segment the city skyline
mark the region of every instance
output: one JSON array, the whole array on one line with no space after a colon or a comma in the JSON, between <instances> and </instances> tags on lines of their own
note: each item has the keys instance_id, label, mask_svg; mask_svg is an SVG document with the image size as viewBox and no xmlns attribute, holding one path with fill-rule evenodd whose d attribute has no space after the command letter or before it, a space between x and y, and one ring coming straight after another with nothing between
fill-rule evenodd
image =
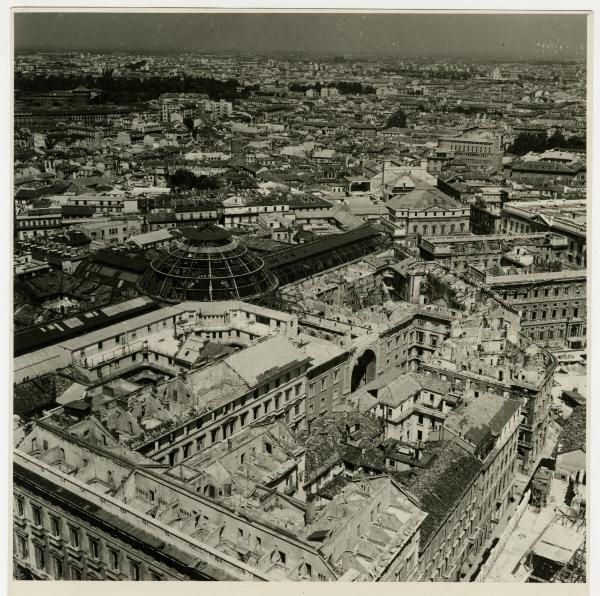
<instances>
[{"instance_id":1,"label":"city skyline","mask_svg":"<svg viewBox=\"0 0 600 596\"><path fill-rule=\"evenodd\" d=\"M586 54L586 14L485 14L335 13L99 13L17 13L14 22L15 51L116 51L162 53L186 52L275 54L284 52L313 54L452 57L542 60L582 60Z\"/></svg>"},{"instance_id":2,"label":"city skyline","mask_svg":"<svg viewBox=\"0 0 600 596\"><path fill-rule=\"evenodd\" d=\"M591 330L588 315L590 115L584 14L318 13L21 13L17 14L12 88L12 298L11 491L12 581L110 581L409 582L580 584L587 580L589 498L588 367Z\"/></svg>"}]
</instances>

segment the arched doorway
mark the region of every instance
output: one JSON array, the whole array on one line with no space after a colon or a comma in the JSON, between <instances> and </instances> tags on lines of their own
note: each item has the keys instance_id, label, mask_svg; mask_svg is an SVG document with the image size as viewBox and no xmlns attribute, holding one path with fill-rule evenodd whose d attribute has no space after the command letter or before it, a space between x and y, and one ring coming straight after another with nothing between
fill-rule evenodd
<instances>
[{"instance_id":1,"label":"arched doorway","mask_svg":"<svg viewBox=\"0 0 600 596\"><path fill-rule=\"evenodd\" d=\"M351 385L351 392L353 392L364 385L374 380L376 375L376 355L371 349L367 349L357 360L352 370Z\"/></svg>"}]
</instances>

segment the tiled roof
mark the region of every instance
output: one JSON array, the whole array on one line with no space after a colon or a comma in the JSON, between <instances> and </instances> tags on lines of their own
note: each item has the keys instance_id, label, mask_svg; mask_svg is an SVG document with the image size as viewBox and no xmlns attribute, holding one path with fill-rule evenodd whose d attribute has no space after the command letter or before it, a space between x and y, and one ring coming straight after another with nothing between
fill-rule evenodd
<instances>
[{"instance_id":1,"label":"tiled roof","mask_svg":"<svg viewBox=\"0 0 600 596\"><path fill-rule=\"evenodd\" d=\"M262 378L268 375L272 370L274 375L277 368L285 368L293 363L298 363L308 360L304 352L296 347L286 338L280 335L276 335L247 348L226 358L227 365L243 378L248 385L254 386L262 382Z\"/></svg>"},{"instance_id":2,"label":"tiled roof","mask_svg":"<svg viewBox=\"0 0 600 596\"><path fill-rule=\"evenodd\" d=\"M395 479L405 486L420 501L420 508L429 514L421 526L421 535L420 548L422 552L468 489L471 484L480 472L483 465L478 459L456 444L451 442L430 442L425 445L424 451L434 455L429 466L423 469L415 469L408 472L398 472L389 474Z\"/></svg>"},{"instance_id":3,"label":"tiled roof","mask_svg":"<svg viewBox=\"0 0 600 596\"><path fill-rule=\"evenodd\" d=\"M307 481L311 480L315 475L342 460L351 461L358 463L363 457L362 449L343 444L343 434L357 425L361 426L358 431L367 447L373 447L377 438L381 436L383 431L380 421L370 416L354 411L325 414L313 421L310 426L310 430L305 432L302 438L306 448L305 477ZM365 466L379 468L379 463L373 461L373 454L371 449L365 449ZM381 452L381 460L383 463L383 452Z\"/></svg>"},{"instance_id":4,"label":"tiled roof","mask_svg":"<svg viewBox=\"0 0 600 596\"><path fill-rule=\"evenodd\" d=\"M408 373L399 377L380 389L377 395L378 402L391 407L398 407L422 389L446 395L451 387L450 383L433 378L422 374L414 373Z\"/></svg>"},{"instance_id":5,"label":"tiled roof","mask_svg":"<svg viewBox=\"0 0 600 596\"><path fill-rule=\"evenodd\" d=\"M460 204L452 198L434 187L422 184L406 194L400 194L393 197L385 204L396 211L422 211L430 209L449 210L455 210L463 208Z\"/></svg>"},{"instance_id":6,"label":"tiled roof","mask_svg":"<svg viewBox=\"0 0 600 596\"><path fill-rule=\"evenodd\" d=\"M573 409L571 416L567 420L560 433L557 442L557 450L558 454L562 454L580 449L586 451L586 406L578 406Z\"/></svg>"},{"instance_id":7,"label":"tiled roof","mask_svg":"<svg viewBox=\"0 0 600 596\"><path fill-rule=\"evenodd\" d=\"M478 447L491 438L499 436L501 431L520 406L519 401L510 398L492 394L484 394L452 412L448 416L445 425L466 438L469 442Z\"/></svg>"}]
</instances>

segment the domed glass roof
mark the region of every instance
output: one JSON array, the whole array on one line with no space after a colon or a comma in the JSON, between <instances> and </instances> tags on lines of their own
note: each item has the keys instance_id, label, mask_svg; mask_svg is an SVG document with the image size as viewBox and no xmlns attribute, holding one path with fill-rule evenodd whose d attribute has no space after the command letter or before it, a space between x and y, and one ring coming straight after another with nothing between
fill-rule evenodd
<instances>
[{"instance_id":1,"label":"domed glass roof","mask_svg":"<svg viewBox=\"0 0 600 596\"><path fill-rule=\"evenodd\" d=\"M207 224L194 228L181 229L181 238L171 244L165 254L154 259L140 280L140 287L146 293L160 300L169 302L194 301L249 300L259 297L276 289L278 283L276 277L265 268L263 260L235 241L227 230L213 224Z\"/></svg>"}]
</instances>

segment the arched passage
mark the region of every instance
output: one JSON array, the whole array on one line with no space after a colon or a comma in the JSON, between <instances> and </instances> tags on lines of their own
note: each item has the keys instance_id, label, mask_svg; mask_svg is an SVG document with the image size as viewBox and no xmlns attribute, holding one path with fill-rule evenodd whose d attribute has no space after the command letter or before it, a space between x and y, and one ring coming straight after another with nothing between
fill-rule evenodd
<instances>
[{"instance_id":1,"label":"arched passage","mask_svg":"<svg viewBox=\"0 0 600 596\"><path fill-rule=\"evenodd\" d=\"M371 349L367 349L361 356L359 356L352 370L351 385L351 392L355 391L360 387L374 380L376 375L376 355Z\"/></svg>"}]
</instances>

